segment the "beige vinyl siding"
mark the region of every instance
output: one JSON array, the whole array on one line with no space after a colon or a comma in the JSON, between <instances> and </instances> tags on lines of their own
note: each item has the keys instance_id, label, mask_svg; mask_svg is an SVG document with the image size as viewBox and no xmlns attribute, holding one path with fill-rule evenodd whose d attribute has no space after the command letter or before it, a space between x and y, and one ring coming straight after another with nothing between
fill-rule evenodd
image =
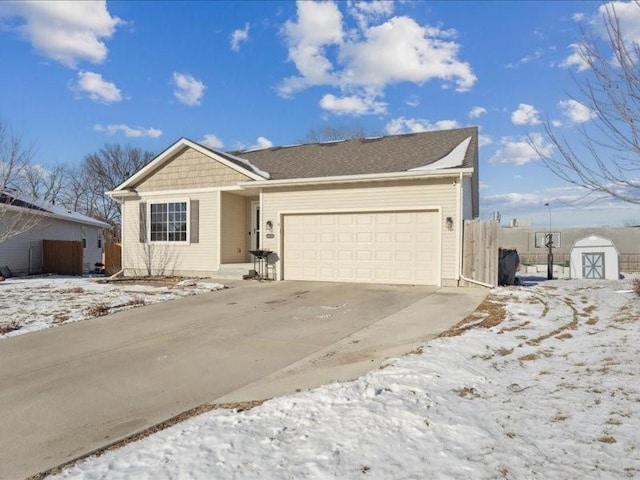
<instances>
[{"instance_id":1,"label":"beige vinyl siding","mask_svg":"<svg viewBox=\"0 0 640 480\"><path fill-rule=\"evenodd\" d=\"M263 209L262 224L270 220L274 223L275 238L269 239L263 235L264 248L272 250L280 255L281 235L281 214L294 212L301 213L307 212L370 211L378 209L385 211L396 209L430 209L437 208L441 210L440 229L442 233L441 244L441 272L443 284L453 284L456 280L457 249L455 224L458 220L457 216L456 187L451 178L443 179L373 182L355 185L339 185L299 187L286 187L274 189L265 189L263 193ZM453 217L454 228L448 231L445 224L446 217Z\"/></svg>"},{"instance_id":2,"label":"beige vinyl siding","mask_svg":"<svg viewBox=\"0 0 640 480\"><path fill-rule=\"evenodd\" d=\"M219 265L218 248L218 232L219 192L208 192L185 195L171 195L167 194L147 195L141 198L125 200L123 206L123 264L126 276L147 274L147 263L153 263L153 274L159 274L160 270L164 270L164 274L209 276L213 272L217 270ZM199 242L190 244L177 242L153 243L140 243L139 238L139 208L140 200L147 203L181 201L199 200ZM152 260L148 261L150 251Z\"/></svg>"},{"instance_id":3,"label":"beige vinyl siding","mask_svg":"<svg viewBox=\"0 0 640 480\"><path fill-rule=\"evenodd\" d=\"M15 273L42 273L42 240L82 241L82 224L58 219L42 217L36 225L22 234L10 238L0 243L0 266L6 265ZM100 233L101 228L85 225L88 241L83 262L88 270L92 270L96 261L101 261L101 250L98 256L97 238ZM31 249L31 270L29 266L29 253ZM91 244L89 239L95 239L96 244ZM7 211L7 215L12 214Z\"/></svg>"},{"instance_id":4,"label":"beige vinyl siding","mask_svg":"<svg viewBox=\"0 0 640 480\"><path fill-rule=\"evenodd\" d=\"M247 197L237 195L223 192L221 210L222 214L221 223L221 263L239 263L246 262L248 257L247 202Z\"/></svg>"},{"instance_id":5,"label":"beige vinyl siding","mask_svg":"<svg viewBox=\"0 0 640 480\"><path fill-rule=\"evenodd\" d=\"M198 188L227 186L234 185L242 181L250 180L250 178L223 164L214 160L191 148L187 148L166 163L158 170L152 173L134 187L138 192L154 192Z\"/></svg>"}]
</instances>

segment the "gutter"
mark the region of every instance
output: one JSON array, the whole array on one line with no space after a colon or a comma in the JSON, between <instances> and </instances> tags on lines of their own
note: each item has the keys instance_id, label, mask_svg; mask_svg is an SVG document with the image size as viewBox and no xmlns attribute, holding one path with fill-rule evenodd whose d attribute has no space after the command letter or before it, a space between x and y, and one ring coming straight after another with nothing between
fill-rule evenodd
<instances>
[{"instance_id":1,"label":"gutter","mask_svg":"<svg viewBox=\"0 0 640 480\"><path fill-rule=\"evenodd\" d=\"M495 288L495 286L490 284L471 279L467 278L462 275L460 275L458 280L463 280L470 283L478 285L483 287L490 288L490 289Z\"/></svg>"},{"instance_id":2,"label":"gutter","mask_svg":"<svg viewBox=\"0 0 640 480\"><path fill-rule=\"evenodd\" d=\"M319 184L351 183L373 181L380 181L396 179L402 180L455 177L465 174L472 174L473 168L463 168L461 169L449 169L445 171L409 171L372 174L351 175L316 177L273 180L263 180L237 183L239 187L246 188L251 188L260 187L265 188L287 186L301 186Z\"/></svg>"}]
</instances>

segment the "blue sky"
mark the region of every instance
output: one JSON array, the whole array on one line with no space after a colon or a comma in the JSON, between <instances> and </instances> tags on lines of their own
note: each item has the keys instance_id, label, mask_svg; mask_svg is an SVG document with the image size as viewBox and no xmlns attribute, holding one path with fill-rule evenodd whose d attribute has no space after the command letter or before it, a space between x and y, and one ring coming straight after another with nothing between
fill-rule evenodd
<instances>
[{"instance_id":1,"label":"blue sky","mask_svg":"<svg viewBox=\"0 0 640 480\"><path fill-rule=\"evenodd\" d=\"M559 133L573 139L577 127L591 121L592 113L570 99L577 92L572 76L587 75L572 55L581 27L597 30L599 2L520 2L301 2L117 2L50 2L0 3L0 118L35 146L35 162L47 166L61 163L76 164L106 143L128 144L159 153L182 136L226 150L299 143L311 129L327 125L344 125L362 128L371 136L470 125L481 127L480 171L482 216L499 211L505 224L511 217L530 218L535 225L546 226L550 218L545 203L550 202L553 225L618 226L640 218L640 207L604 200L580 209L582 192L556 178L537 161L526 140L529 135L541 149L550 149L541 121L555 122ZM623 19L640 38L640 17Z\"/></svg>"}]
</instances>

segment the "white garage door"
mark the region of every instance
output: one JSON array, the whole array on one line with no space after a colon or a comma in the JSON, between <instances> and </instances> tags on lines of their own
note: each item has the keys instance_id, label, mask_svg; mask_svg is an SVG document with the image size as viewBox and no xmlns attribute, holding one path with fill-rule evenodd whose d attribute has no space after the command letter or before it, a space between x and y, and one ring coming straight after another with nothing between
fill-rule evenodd
<instances>
[{"instance_id":1,"label":"white garage door","mask_svg":"<svg viewBox=\"0 0 640 480\"><path fill-rule=\"evenodd\" d=\"M342 213L291 215L284 216L284 279L290 280L437 285L440 277L439 266L440 247L439 214L434 211L412 211L408 212Z\"/></svg>"}]
</instances>

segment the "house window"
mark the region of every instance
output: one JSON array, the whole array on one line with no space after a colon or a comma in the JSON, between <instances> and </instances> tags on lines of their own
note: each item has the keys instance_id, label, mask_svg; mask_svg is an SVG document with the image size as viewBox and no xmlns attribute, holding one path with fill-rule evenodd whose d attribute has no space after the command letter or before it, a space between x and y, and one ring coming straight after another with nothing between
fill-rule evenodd
<instances>
[{"instance_id":1,"label":"house window","mask_svg":"<svg viewBox=\"0 0 640 480\"><path fill-rule=\"evenodd\" d=\"M154 203L150 204L150 241L187 242L187 202L169 202L167 203Z\"/></svg>"}]
</instances>

